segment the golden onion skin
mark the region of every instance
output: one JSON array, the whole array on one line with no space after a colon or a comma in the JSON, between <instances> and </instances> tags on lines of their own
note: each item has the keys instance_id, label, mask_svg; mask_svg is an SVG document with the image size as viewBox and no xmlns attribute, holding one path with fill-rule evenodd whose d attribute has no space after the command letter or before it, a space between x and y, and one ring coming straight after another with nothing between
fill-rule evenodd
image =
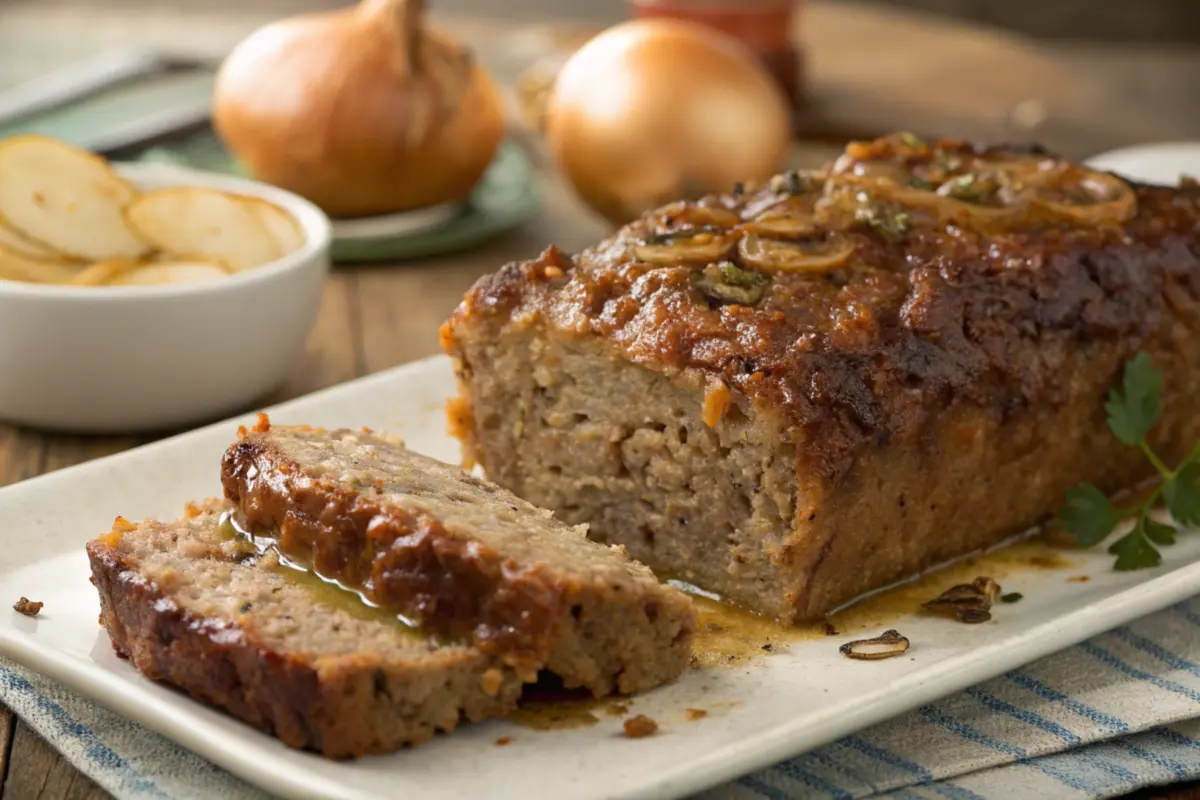
<instances>
[{"instance_id":1,"label":"golden onion skin","mask_svg":"<svg viewBox=\"0 0 1200 800\"><path fill-rule=\"evenodd\" d=\"M357 6L282 20L263 27L241 42L225 60L216 78L213 117L218 135L257 178L304 196L335 217L366 216L410 210L466 198L490 164L506 129L498 87L475 60L451 39L422 27L422 4L413 0L364 0Z\"/></svg>"},{"instance_id":2,"label":"golden onion skin","mask_svg":"<svg viewBox=\"0 0 1200 800\"><path fill-rule=\"evenodd\" d=\"M599 34L573 55L560 72L547 108L546 140L553 158L587 204L617 225L667 201L729 190L736 181L765 179L780 171L786 160L792 132L790 111L782 92L754 56L733 38L698 24L664 18L622 23Z\"/></svg>"}]
</instances>

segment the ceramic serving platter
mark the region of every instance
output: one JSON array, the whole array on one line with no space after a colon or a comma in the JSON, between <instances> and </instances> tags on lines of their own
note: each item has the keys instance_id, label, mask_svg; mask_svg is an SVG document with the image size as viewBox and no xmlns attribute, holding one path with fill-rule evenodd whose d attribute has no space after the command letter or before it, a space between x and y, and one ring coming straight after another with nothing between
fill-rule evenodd
<instances>
[{"instance_id":1,"label":"ceramic serving platter","mask_svg":"<svg viewBox=\"0 0 1200 800\"><path fill-rule=\"evenodd\" d=\"M679 797L803 752L1188 597L1200 588L1200 535L1182 536L1157 570L1117 574L1104 551L1067 554L1068 569L1019 569L1003 576L1004 590L1023 593L1020 603L999 607L992 621L974 626L926 616L903 616L839 635L799 638L758 656L690 670L677 683L631 700L624 715L599 714L595 725L561 730L538 731L506 721L470 725L419 748L387 756L337 763L294 750L173 690L148 682L114 655L105 633L97 626L98 600L88 580L84 543L110 526L113 517L175 517L186 501L218 492L219 457L245 419L232 420L112 457L24 482L0 491L4 559L0 569L0 654L48 675L172 739L268 791L289 797L368 798L614 798ZM401 433L413 449L454 462L458 447L444 432L442 405L454 386L449 361L441 357L387 371L270 409L273 422L368 427ZM896 627L913 642L906 656L880 661L851 661L837 652L839 643ZM621 719L641 712L661 725L658 735L634 740L621 735ZM22 595L45 602L43 613L33 620L7 610ZM705 709L705 718L691 721L685 709Z\"/></svg>"}]
</instances>

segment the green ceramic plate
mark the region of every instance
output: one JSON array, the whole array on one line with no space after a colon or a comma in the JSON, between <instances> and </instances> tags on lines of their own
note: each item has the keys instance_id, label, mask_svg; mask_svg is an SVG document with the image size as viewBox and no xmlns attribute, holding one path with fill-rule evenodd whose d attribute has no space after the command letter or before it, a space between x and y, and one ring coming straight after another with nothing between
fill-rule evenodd
<instances>
[{"instance_id":1,"label":"green ceramic plate","mask_svg":"<svg viewBox=\"0 0 1200 800\"><path fill-rule=\"evenodd\" d=\"M335 237L332 247L332 259L341 262L361 262L412 259L467 249L527 222L539 209L540 197L533 168L523 149L514 142L506 141L501 145L493 162L465 203L404 214L357 220L345 225L335 222ZM232 159L212 132L206 129L181 142L147 151L139 160L155 161L210 171L246 174L242 166Z\"/></svg>"}]
</instances>

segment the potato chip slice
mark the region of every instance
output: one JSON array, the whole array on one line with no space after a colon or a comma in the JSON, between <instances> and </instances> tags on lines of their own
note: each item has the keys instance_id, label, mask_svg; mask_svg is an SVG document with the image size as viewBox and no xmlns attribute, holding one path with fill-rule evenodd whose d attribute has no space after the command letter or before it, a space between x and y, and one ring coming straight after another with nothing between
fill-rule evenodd
<instances>
[{"instance_id":1,"label":"potato chip slice","mask_svg":"<svg viewBox=\"0 0 1200 800\"><path fill-rule=\"evenodd\" d=\"M141 262L131 259L117 258L93 263L83 268L71 281L72 285L93 286L101 286L113 283L118 277L127 272L138 267Z\"/></svg>"},{"instance_id":2,"label":"potato chip slice","mask_svg":"<svg viewBox=\"0 0 1200 800\"><path fill-rule=\"evenodd\" d=\"M145 193L126 208L126 219L142 238L180 260L188 261L221 262L237 272L279 259L284 250L242 197L210 189L173 187Z\"/></svg>"},{"instance_id":3,"label":"potato chip slice","mask_svg":"<svg viewBox=\"0 0 1200 800\"><path fill-rule=\"evenodd\" d=\"M257 198L245 197L243 200L280 245L282 251L280 257L291 253L301 248L305 241L303 229L295 217L280 207L268 201Z\"/></svg>"},{"instance_id":4,"label":"potato chip slice","mask_svg":"<svg viewBox=\"0 0 1200 800\"><path fill-rule=\"evenodd\" d=\"M118 257L137 258L150 248L128 228L121 211L136 195L136 191L110 168L102 158L53 139L30 135L9 137L0 143L0 220L21 234L69 258L94 261Z\"/></svg>"},{"instance_id":5,"label":"potato chip slice","mask_svg":"<svg viewBox=\"0 0 1200 800\"><path fill-rule=\"evenodd\" d=\"M83 268L82 266L58 261L47 261L30 258L0 245L0 279L34 283L61 284L70 282Z\"/></svg>"},{"instance_id":6,"label":"potato chip slice","mask_svg":"<svg viewBox=\"0 0 1200 800\"><path fill-rule=\"evenodd\" d=\"M0 246L19 255L29 258L46 261L63 261L63 256L52 249L28 238L18 233L5 224L0 223Z\"/></svg>"},{"instance_id":7,"label":"potato chip slice","mask_svg":"<svg viewBox=\"0 0 1200 800\"><path fill-rule=\"evenodd\" d=\"M114 281L112 285L129 286L144 286L170 284L197 283L227 277L229 272L217 264L202 262L181 262L150 264L124 273Z\"/></svg>"}]
</instances>

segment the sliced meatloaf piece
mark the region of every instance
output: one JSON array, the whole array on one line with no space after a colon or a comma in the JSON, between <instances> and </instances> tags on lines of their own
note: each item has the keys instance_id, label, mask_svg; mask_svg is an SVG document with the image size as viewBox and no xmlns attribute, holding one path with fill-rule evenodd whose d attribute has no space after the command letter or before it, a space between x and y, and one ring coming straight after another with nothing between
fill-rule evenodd
<instances>
[{"instance_id":1,"label":"sliced meatloaf piece","mask_svg":"<svg viewBox=\"0 0 1200 800\"><path fill-rule=\"evenodd\" d=\"M691 599L657 580L649 569L631 559L623 549L589 542L582 527L573 528L497 486L369 432L266 425L244 434L227 452L223 462L224 492L249 530L273 540L283 554L323 576L360 589L372 602L400 613L441 634L469 639L483 651L500 655L529 679L542 667L558 675L568 687L585 686L596 694L643 691L676 677L689 662L695 619Z\"/></svg>"},{"instance_id":2,"label":"sliced meatloaf piece","mask_svg":"<svg viewBox=\"0 0 1200 800\"><path fill-rule=\"evenodd\" d=\"M1164 373L1162 414L1151 443L1169 458L1182 456L1200 433L1200 186L1140 187L1039 152L901 137L851 145L836 163L818 172L781 174L768 183L658 209L574 257L554 248L479 280L443 329L443 345L455 361L461 391L448 410L470 462L480 463L490 479L570 523L588 522L591 538L624 545L641 562L764 614L791 620L812 620L856 596L1020 532L1054 512L1069 489L1084 480L1112 493L1155 472L1135 448L1125 448L1106 430L1104 401L1131 355L1143 349Z\"/></svg>"},{"instance_id":3,"label":"sliced meatloaf piece","mask_svg":"<svg viewBox=\"0 0 1200 800\"><path fill-rule=\"evenodd\" d=\"M456 728L460 721L501 716L514 708L522 685L514 671L470 645L444 643L364 604L355 596L281 564L273 553L260 556L213 510L168 523L149 521L134 524L118 519L111 532L87 544L93 582L100 594L102 621L117 652L149 678L177 686L195 698L218 707L292 746L339 758L389 752Z\"/></svg>"}]
</instances>

